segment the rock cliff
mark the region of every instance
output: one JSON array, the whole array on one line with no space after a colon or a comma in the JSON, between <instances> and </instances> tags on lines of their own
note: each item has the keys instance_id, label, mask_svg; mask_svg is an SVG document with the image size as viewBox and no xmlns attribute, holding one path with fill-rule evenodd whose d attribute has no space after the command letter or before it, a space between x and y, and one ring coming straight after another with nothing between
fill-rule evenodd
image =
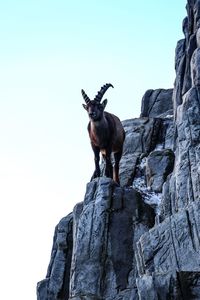
<instances>
[{"instance_id":1,"label":"rock cliff","mask_svg":"<svg viewBox=\"0 0 200 300\"><path fill-rule=\"evenodd\" d=\"M126 120L122 123L126 132L126 138L120 166L120 186L116 185L111 179L103 177L91 181L87 186L84 201L76 205L73 212L62 219L56 227L51 257L46 278L37 284L37 300L77 300L86 299L129 300L200 299L200 174L200 0L189 0L186 7L188 16L183 20L183 30L185 38L177 43L175 61L176 78L173 89L148 90L142 100L141 118Z\"/></svg>"}]
</instances>

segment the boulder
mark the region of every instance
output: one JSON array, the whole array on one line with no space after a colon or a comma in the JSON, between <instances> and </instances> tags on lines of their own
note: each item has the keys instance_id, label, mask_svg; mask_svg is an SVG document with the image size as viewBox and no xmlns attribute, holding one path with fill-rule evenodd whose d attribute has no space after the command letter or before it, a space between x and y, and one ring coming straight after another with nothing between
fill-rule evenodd
<instances>
[{"instance_id":1,"label":"boulder","mask_svg":"<svg viewBox=\"0 0 200 300\"><path fill-rule=\"evenodd\" d=\"M147 90L142 99L141 113L140 117L148 117L155 118L165 113L167 115L173 113L173 106L172 99L173 89L157 89L155 90Z\"/></svg>"}]
</instances>

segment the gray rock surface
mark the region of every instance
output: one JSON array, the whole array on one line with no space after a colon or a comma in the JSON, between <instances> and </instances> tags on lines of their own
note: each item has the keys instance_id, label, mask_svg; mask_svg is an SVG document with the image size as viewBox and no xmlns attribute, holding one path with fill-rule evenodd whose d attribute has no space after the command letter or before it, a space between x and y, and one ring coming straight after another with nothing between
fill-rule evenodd
<instances>
[{"instance_id":1,"label":"gray rock surface","mask_svg":"<svg viewBox=\"0 0 200 300\"><path fill-rule=\"evenodd\" d=\"M185 46L185 50L179 51L178 58L176 57L177 64L181 61L180 56L182 57L186 56L190 66L189 68L183 65L177 69L177 78L184 85L180 91L176 80L174 91L174 113L176 120L176 136L177 134L176 146L175 165L174 172L168 180L164 187L163 204L164 217L172 214L184 208L194 201L198 201L200 196L200 170L199 162L200 148L200 123L199 118L200 112L199 93L200 75L199 42L195 42L199 40L199 21L200 1L188 1L187 8L188 14L187 23L184 28L184 32L186 37L184 41ZM191 44L190 42L194 40L196 41Z\"/></svg>"},{"instance_id":2,"label":"gray rock surface","mask_svg":"<svg viewBox=\"0 0 200 300\"><path fill-rule=\"evenodd\" d=\"M140 275L152 273L152 272L159 273L163 273L171 271L173 269L179 271L191 271L200 272L199 229L200 215L200 206L198 202L190 205L187 209L168 218L148 232L141 237L137 245L137 256Z\"/></svg>"},{"instance_id":3,"label":"gray rock surface","mask_svg":"<svg viewBox=\"0 0 200 300\"><path fill-rule=\"evenodd\" d=\"M200 277L200 272L176 272L172 273L167 273L159 274L155 275L154 273L151 275L145 275L137 279L137 286L140 299L145 300L160 300L158 299L167 300L189 300L193 299L196 300L200 299L199 297Z\"/></svg>"},{"instance_id":4,"label":"gray rock surface","mask_svg":"<svg viewBox=\"0 0 200 300\"><path fill-rule=\"evenodd\" d=\"M134 253L135 244L141 235L154 225L155 215L153 209L142 201L141 195L132 188L122 188L116 185L110 178L102 178L95 180L88 184L85 200L81 209L76 207L74 211L74 247L71 268L70 299L80 299L84 295L93 299L113 299L120 296L121 292L129 297L130 292L137 295L135 288L135 279L137 275L137 271Z\"/></svg>"},{"instance_id":5,"label":"gray rock surface","mask_svg":"<svg viewBox=\"0 0 200 300\"><path fill-rule=\"evenodd\" d=\"M168 175L173 171L174 163L174 154L172 150L168 149L163 149L165 150L157 150L150 153L147 159L146 166L146 174L147 186L151 188L154 192L162 192L162 187Z\"/></svg>"},{"instance_id":6,"label":"gray rock surface","mask_svg":"<svg viewBox=\"0 0 200 300\"><path fill-rule=\"evenodd\" d=\"M183 22L183 30L185 38L178 42L176 49L175 62L176 77L173 91L161 89L147 91L143 97L141 117L123 121L126 136L123 154L120 164L120 187L109 178L101 177L88 183L84 200L75 207L73 213L62 219L56 228L50 262L46 278L37 284L37 300L44 300L104 300L188 300L193 299L200 300L200 165L200 28L200 0L187 0L187 16Z\"/></svg>"},{"instance_id":7,"label":"gray rock surface","mask_svg":"<svg viewBox=\"0 0 200 300\"><path fill-rule=\"evenodd\" d=\"M123 124L126 133L126 137L124 145L124 149L122 158L120 162L120 170L119 174L121 186L131 186L134 176L138 160L142 153L148 154L152 150L155 148L156 143L161 123L161 120L157 119L149 118L138 118L136 119L132 119L124 121Z\"/></svg>"},{"instance_id":8,"label":"gray rock surface","mask_svg":"<svg viewBox=\"0 0 200 300\"><path fill-rule=\"evenodd\" d=\"M171 111L173 114L173 106L172 99L173 89L158 89L154 90L147 90L142 99L141 116L142 117L149 117L153 118L154 117L158 117L164 113L171 114Z\"/></svg>"},{"instance_id":9,"label":"gray rock surface","mask_svg":"<svg viewBox=\"0 0 200 300\"><path fill-rule=\"evenodd\" d=\"M70 274L70 268L72 255L73 243L73 235L72 237L73 232L72 228L73 222L73 217L72 213L63 218L56 227L54 235L52 251L49 266L47 272L46 279L38 283L37 288L37 300L43 300L68 299L69 292Z\"/></svg>"}]
</instances>

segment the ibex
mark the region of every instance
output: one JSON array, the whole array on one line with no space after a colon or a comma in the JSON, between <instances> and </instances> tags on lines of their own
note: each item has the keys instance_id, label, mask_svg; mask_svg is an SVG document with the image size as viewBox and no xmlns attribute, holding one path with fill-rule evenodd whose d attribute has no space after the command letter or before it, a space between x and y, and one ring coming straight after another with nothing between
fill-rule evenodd
<instances>
[{"instance_id":1,"label":"ibex","mask_svg":"<svg viewBox=\"0 0 200 300\"><path fill-rule=\"evenodd\" d=\"M95 165L95 170L91 180L96 177L100 177L100 167L99 165L100 155L100 151L105 161L105 176L112 178L119 184L119 163L122 155L124 139L125 139L125 132L121 123L118 117L110 113L104 111L107 103L107 99L101 101L105 93L109 87L113 87L112 84L105 84L100 90L95 97L94 100L90 100L86 93L82 89L81 92L86 104L83 104L84 109L86 109L88 113L90 121L88 125L88 131L91 143L92 148L94 153ZM112 151L113 152L115 161L114 168L112 167L111 156Z\"/></svg>"}]
</instances>

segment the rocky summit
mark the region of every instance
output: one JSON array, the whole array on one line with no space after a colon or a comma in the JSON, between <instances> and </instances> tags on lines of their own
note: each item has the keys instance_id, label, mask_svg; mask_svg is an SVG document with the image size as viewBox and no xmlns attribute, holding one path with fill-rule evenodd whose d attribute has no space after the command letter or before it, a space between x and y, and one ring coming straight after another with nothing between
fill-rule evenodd
<instances>
[{"instance_id":1,"label":"rocky summit","mask_svg":"<svg viewBox=\"0 0 200 300\"><path fill-rule=\"evenodd\" d=\"M110 179L103 176L95 179L87 184L85 197L83 202L76 205L73 212L62 219L56 227L51 256L46 278L37 284L37 300L96 300L100 299L113 300L163 300L174 299L181 300L200 299L200 0L188 0L186 8L187 16L183 22L183 30L185 38L177 42L175 61L176 78L173 89L165 89L149 90L143 95L140 118L122 121L126 134L123 154L120 164L120 186Z\"/></svg>"}]
</instances>

